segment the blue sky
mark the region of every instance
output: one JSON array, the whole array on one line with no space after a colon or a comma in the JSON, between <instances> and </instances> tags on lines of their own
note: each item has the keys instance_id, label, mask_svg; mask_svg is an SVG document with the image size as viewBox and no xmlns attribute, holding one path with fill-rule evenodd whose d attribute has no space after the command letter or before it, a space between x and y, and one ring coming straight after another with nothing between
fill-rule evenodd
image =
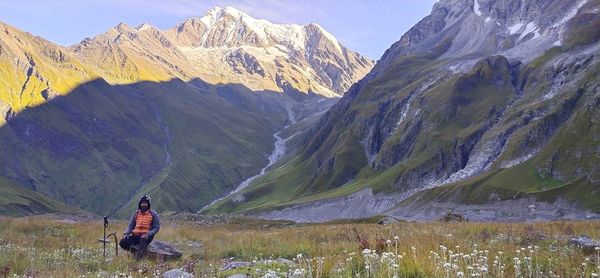
<instances>
[{"instance_id":1,"label":"blue sky","mask_svg":"<svg viewBox=\"0 0 600 278\"><path fill-rule=\"evenodd\" d=\"M77 43L86 37L91 37L105 31L121 22L134 26L147 22L161 29L167 29L192 16L202 16L210 8L216 6L230 6L243 11L256 18L262 18L275 23L289 23L304 24L316 22L337 37L342 44L370 58L378 59L389 46L418 21L429 13L435 0L317 0L310 1L294 0L152 0L131 0L127 1L109 0L0 0L0 20L28 32L65 46Z\"/></svg>"}]
</instances>

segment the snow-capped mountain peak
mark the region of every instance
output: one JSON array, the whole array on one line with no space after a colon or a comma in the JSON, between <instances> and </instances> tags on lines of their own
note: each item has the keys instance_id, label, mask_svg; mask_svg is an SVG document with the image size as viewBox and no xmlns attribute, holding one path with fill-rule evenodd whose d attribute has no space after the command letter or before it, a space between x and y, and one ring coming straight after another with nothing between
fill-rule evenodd
<instances>
[{"instance_id":1,"label":"snow-capped mountain peak","mask_svg":"<svg viewBox=\"0 0 600 278\"><path fill-rule=\"evenodd\" d=\"M147 23L144 23L140 24L138 27L134 28L138 31L143 31L156 29L155 27Z\"/></svg>"},{"instance_id":2,"label":"snow-capped mountain peak","mask_svg":"<svg viewBox=\"0 0 600 278\"><path fill-rule=\"evenodd\" d=\"M243 12L231 7L227 7L223 8L219 7L214 7L207 11L206 15L205 15L199 19L202 22L207 26L211 26L215 24L219 20L226 16L232 17L236 19L248 18L254 20L256 20Z\"/></svg>"},{"instance_id":3,"label":"snow-capped mountain peak","mask_svg":"<svg viewBox=\"0 0 600 278\"><path fill-rule=\"evenodd\" d=\"M83 57L101 57L106 54L115 55L114 61L126 60L131 62L151 59L146 65L154 65L159 67L147 72L154 79L163 80L174 76L186 79L197 77L212 83L240 83L254 90L267 90L281 92L291 91L334 96L342 95L352 84L364 76L372 67L374 62L342 46L335 37L320 26L314 23L303 26L295 24L275 24L263 19L257 19L241 11L231 7L217 7L210 9L203 17L192 17L167 30L160 30L145 22L134 29L123 22L106 32L72 47L76 54ZM115 66L111 64L103 65L99 69L116 80L127 79L135 80L140 73L130 74L145 66L130 65L120 73L115 74L113 68L122 66L123 62ZM100 60L100 64L110 60Z\"/></svg>"}]
</instances>

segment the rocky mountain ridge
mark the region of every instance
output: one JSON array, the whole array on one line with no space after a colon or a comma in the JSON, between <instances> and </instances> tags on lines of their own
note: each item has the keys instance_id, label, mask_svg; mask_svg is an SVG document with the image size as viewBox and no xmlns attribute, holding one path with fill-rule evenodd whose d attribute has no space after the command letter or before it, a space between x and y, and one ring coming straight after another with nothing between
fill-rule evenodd
<instances>
[{"instance_id":1,"label":"rocky mountain ridge","mask_svg":"<svg viewBox=\"0 0 600 278\"><path fill-rule=\"evenodd\" d=\"M335 205L327 205L328 200L341 205L337 200L368 189L383 199L368 206L360 216L364 217L379 213L407 216L417 207L427 210L435 202L445 202L466 209L476 209L515 198L561 204L567 203L583 210L600 211L597 200L598 172L598 92L600 1L516 1L442 0L434 4L431 14L419 22L390 47L368 75L356 84L320 120L319 124L298 142L305 147L280 167L239 194L246 196L243 203L224 202L212 209L216 212L237 212L305 219L311 215L325 215L309 209L326 207L342 209ZM560 217L558 206L552 214ZM582 217L589 214L573 213Z\"/></svg>"}]
</instances>

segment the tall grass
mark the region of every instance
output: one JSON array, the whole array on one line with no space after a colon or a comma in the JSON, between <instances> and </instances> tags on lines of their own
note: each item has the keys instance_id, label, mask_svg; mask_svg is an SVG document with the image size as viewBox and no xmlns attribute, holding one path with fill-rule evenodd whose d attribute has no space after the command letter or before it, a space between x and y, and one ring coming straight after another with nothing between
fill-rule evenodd
<instances>
[{"instance_id":1,"label":"tall grass","mask_svg":"<svg viewBox=\"0 0 600 278\"><path fill-rule=\"evenodd\" d=\"M158 277L171 268L181 268L199 277L223 277L235 273L247 274L252 277L593 277L599 273L600 249L590 255L567 243L569 236L584 234L596 239L600 238L600 222L500 223L399 223L385 226L365 223L349 224L319 224L264 228L260 225L237 224L214 226L204 226L187 223L165 221L156 239L175 242L185 254L179 261L161 262L149 260L136 261L128 254L121 252L115 257L113 244L107 246L107 258L102 257L102 245L97 240L102 237L101 221L71 223L43 217L15 218L2 217L0 221L0 277L95 277L99 275L113 277ZM221 267L229 261L244 261L254 263L250 267L220 272ZM125 227L124 221L110 225L109 230L120 234ZM283 263L276 258L290 259L294 264Z\"/></svg>"}]
</instances>

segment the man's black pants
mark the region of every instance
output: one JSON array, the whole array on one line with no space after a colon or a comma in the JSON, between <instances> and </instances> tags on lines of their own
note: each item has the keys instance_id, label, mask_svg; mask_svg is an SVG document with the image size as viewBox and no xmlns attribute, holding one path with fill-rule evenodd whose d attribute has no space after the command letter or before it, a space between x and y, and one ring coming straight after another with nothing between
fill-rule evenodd
<instances>
[{"instance_id":1,"label":"man's black pants","mask_svg":"<svg viewBox=\"0 0 600 278\"><path fill-rule=\"evenodd\" d=\"M139 246L139 251L144 252L146 251L147 247L152 241L154 236L149 236L149 237L145 239L143 238L139 235L131 235L127 237L123 237L120 241L119 244L124 250L131 251L130 249L133 245L138 244Z\"/></svg>"}]
</instances>

